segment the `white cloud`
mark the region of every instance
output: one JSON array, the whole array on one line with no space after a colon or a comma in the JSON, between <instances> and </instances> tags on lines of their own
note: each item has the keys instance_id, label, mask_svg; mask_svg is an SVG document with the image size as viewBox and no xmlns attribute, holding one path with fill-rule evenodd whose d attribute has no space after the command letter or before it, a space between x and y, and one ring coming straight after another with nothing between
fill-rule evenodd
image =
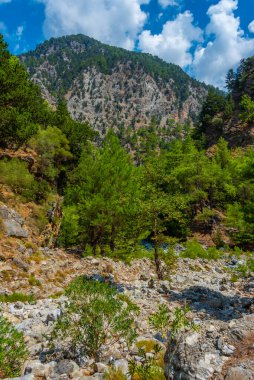
<instances>
[{"instance_id":1,"label":"white cloud","mask_svg":"<svg viewBox=\"0 0 254 380\"><path fill-rule=\"evenodd\" d=\"M248 26L249 31L252 33L254 33L254 19Z\"/></svg>"},{"instance_id":2,"label":"white cloud","mask_svg":"<svg viewBox=\"0 0 254 380\"><path fill-rule=\"evenodd\" d=\"M242 59L254 54L254 39L249 39L244 37L244 33L240 26L240 19L234 15L234 11L238 8L238 0L220 0L217 4L210 7L207 13L210 18L210 21L206 29L206 33L209 40L205 46L199 46L196 51L192 69L195 76L199 79L207 83L211 83L220 87L223 87L225 82L225 77L229 69L237 67Z\"/></svg>"},{"instance_id":3,"label":"white cloud","mask_svg":"<svg viewBox=\"0 0 254 380\"><path fill-rule=\"evenodd\" d=\"M0 0L0 5L3 4L9 3L13 0Z\"/></svg>"},{"instance_id":4,"label":"white cloud","mask_svg":"<svg viewBox=\"0 0 254 380\"><path fill-rule=\"evenodd\" d=\"M164 8L168 7L169 6L178 6L179 4L179 0L158 0L159 4Z\"/></svg>"},{"instance_id":5,"label":"white cloud","mask_svg":"<svg viewBox=\"0 0 254 380\"><path fill-rule=\"evenodd\" d=\"M178 15L175 20L166 22L161 33L153 36L150 31L143 31L140 36L139 41L139 46L141 50L158 56L169 62L177 64L183 67L190 65L193 59L192 55L190 51L193 42L201 42L203 33L201 29L193 25L193 15L188 11L187 11Z\"/></svg>"},{"instance_id":6,"label":"white cloud","mask_svg":"<svg viewBox=\"0 0 254 380\"><path fill-rule=\"evenodd\" d=\"M44 32L46 37L59 36L70 34L82 33L95 38L103 42L133 50L138 35L142 30L145 22L147 18L147 14L141 10L141 4L148 4L150 0L94 0L90 1L78 0L36 0L45 3L45 13L46 17L44 25Z\"/></svg>"},{"instance_id":7,"label":"white cloud","mask_svg":"<svg viewBox=\"0 0 254 380\"><path fill-rule=\"evenodd\" d=\"M21 25L17 27L16 34L16 35L19 40L22 36L24 31L24 27L25 26Z\"/></svg>"},{"instance_id":8,"label":"white cloud","mask_svg":"<svg viewBox=\"0 0 254 380\"><path fill-rule=\"evenodd\" d=\"M166 22L161 33L154 35L148 30L142 32L139 39L139 45L142 51L157 55L168 62L175 63L186 69L200 80L223 88L225 83L225 76L230 68L236 68L242 59L254 54L254 38L247 38L240 26L240 18L236 17L234 13L238 7L238 0L219 0L217 4L210 6L207 13L210 19L208 24L204 31L197 27L194 22L193 15L188 11L178 14L175 20ZM249 31L254 33L254 20L249 25ZM206 36L203 42L202 36ZM168 1L169 0L165 0L165 5Z\"/></svg>"}]
</instances>

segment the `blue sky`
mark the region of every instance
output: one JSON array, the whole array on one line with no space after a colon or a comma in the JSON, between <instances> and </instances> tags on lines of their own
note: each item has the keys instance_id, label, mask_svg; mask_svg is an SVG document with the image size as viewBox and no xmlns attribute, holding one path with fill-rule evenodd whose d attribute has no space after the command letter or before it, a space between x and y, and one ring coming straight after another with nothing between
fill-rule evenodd
<instances>
[{"instance_id":1,"label":"blue sky","mask_svg":"<svg viewBox=\"0 0 254 380\"><path fill-rule=\"evenodd\" d=\"M0 31L5 37L12 53L17 54L33 49L46 39L63 35L81 33L91 36L103 42L133 50L138 50L151 53L160 57L167 61L178 64L186 71L200 80L223 88L225 75L230 67L236 68L241 59L254 54L254 0L0 0Z\"/></svg>"}]
</instances>

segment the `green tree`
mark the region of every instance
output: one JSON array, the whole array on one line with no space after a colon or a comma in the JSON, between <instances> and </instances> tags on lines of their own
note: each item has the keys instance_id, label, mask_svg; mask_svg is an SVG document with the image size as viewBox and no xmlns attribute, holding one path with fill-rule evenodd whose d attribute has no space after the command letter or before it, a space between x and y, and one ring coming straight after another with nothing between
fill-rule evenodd
<instances>
[{"instance_id":1,"label":"green tree","mask_svg":"<svg viewBox=\"0 0 254 380\"><path fill-rule=\"evenodd\" d=\"M62 101L58 103L57 111L53 114L53 121L54 126L58 127L65 135L69 141L70 149L75 159L79 158L81 154L83 145L86 145L87 141L95 138L96 134L91 128L88 123L81 123L76 121L71 118L67 108L66 102Z\"/></svg>"},{"instance_id":2,"label":"green tree","mask_svg":"<svg viewBox=\"0 0 254 380\"><path fill-rule=\"evenodd\" d=\"M65 135L56 127L48 127L46 130L40 129L38 133L29 141L29 146L35 150L38 156L36 162L34 169L39 176L45 179L50 182L54 183L57 179L60 173L66 170L66 164L72 159L72 155L70 152L69 143Z\"/></svg>"},{"instance_id":3,"label":"green tree","mask_svg":"<svg viewBox=\"0 0 254 380\"><path fill-rule=\"evenodd\" d=\"M120 242L126 239L131 238L135 240L138 232L135 228L135 219L139 210L139 197L140 193L137 174L137 170L132 163L129 155L121 148L120 143L116 136L111 131L105 139L102 148L96 148L91 145L85 149L78 166L71 175L68 187L66 193L65 203L66 207L72 206L72 220L76 220L76 225L77 229L75 233L78 237L76 241L84 246L90 246L94 255L99 249L102 254L108 246L111 251L115 251ZM62 228L62 239L64 240L65 223L69 222L64 217ZM72 239L70 235L68 239Z\"/></svg>"},{"instance_id":4,"label":"green tree","mask_svg":"<svg viewBox=\"0 0 254 380\"><path fill-rule=\"evenodd\" d=\"M254 121L254 102L249 95L243 95L240 105L242 110L240 114L240 117L243 122L250 123Z\"/></svg>"},{"instance_id":5,"label":"green tree","mask_svg":"<svg viewBox=\"0 0 254 380\"><path fill-rule=\"evenodd\" d=\"M25 69L20 63L17 57L13 56L8 52L7 47L3 39L2 35L0 35L0 86L1 90L0 97L0 146L17 148L29 139L32 135L36 133L39 124L46 125L50 112L46 104L42 99L39 88L30 81L28 74Z\"/></svg>"},{"instance_id":6,"label":"green tree","mask_svg":"<svg viewBox=\"0 0 254 380\"><path fill-rule=\"evenodd\" d=\"M161 264L161 245L168 242L168 236L173 235L170 227L170 223L177 222L182 223L182 215L183 199L180 195L170 192L169 186L170 182L170 178L167 169L167 156L162 153L161 155L154 155L149 157L144 164L142 175L142 195L143 193L141 212L144 230L152 240L154 245L154 257L158 278L163 279L163 273Z\"/></svg>"}]
</instances>

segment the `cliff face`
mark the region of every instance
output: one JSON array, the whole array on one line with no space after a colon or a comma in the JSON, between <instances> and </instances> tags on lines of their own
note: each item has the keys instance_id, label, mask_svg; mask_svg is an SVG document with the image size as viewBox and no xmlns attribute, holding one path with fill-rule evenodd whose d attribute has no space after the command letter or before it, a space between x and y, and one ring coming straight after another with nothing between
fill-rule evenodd
<instances>
[{"instance_id":1,"label":"cliff face","mask_svg":"<svg viewBox=\"0 0 254 380\"><path fill-rule=\"evenodd\" d=\"M36 51L20 56L21 60L26 66L33 80L41 86L43 95L53 106L63 97L67 100L68 108L74 119L82 121L89 121L93 127L103 135L111 127L116 129L120 126L137 128L148 125L152 118L156 118L159 126L166 126L168 118L183 122L188 120L192 122L197 118L208 91L208 87L192 79L176 65L168 64L156 57L146 54L132 52L102 44L88 37L80 35L52 39L37 47Z\"/></svg>"}]
</instances>

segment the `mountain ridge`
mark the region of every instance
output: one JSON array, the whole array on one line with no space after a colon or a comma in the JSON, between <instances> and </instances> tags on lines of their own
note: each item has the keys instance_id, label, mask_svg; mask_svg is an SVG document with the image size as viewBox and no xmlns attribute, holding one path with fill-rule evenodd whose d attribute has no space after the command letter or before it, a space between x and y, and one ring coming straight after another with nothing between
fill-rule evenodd
<instances>
[{"instance_id":1,"label":"mountain ridge","mask_svg":"<svg viewBox=\"0 0 254 380\"><path fill-rule=\"evenodd\" d=\"M117 128L122 125L126 127L131 125L134 129L139 127L148 125L152 118L156 118L160 126L166 126L168 119L173 119L178 122L195 121L200 111L209 89L212 87L199 82L189 76L178 66L146 53L132 52L104 44L89 37L80 34L56 38L52 38L40 45L34 50L20 56L21 61L26 67L33 81L41 86L43 95L54 106L62 97L66 99L69 111L74 119L81 121L87 121L103 135L110 127Z\"/></svg>"}]
</instances>

